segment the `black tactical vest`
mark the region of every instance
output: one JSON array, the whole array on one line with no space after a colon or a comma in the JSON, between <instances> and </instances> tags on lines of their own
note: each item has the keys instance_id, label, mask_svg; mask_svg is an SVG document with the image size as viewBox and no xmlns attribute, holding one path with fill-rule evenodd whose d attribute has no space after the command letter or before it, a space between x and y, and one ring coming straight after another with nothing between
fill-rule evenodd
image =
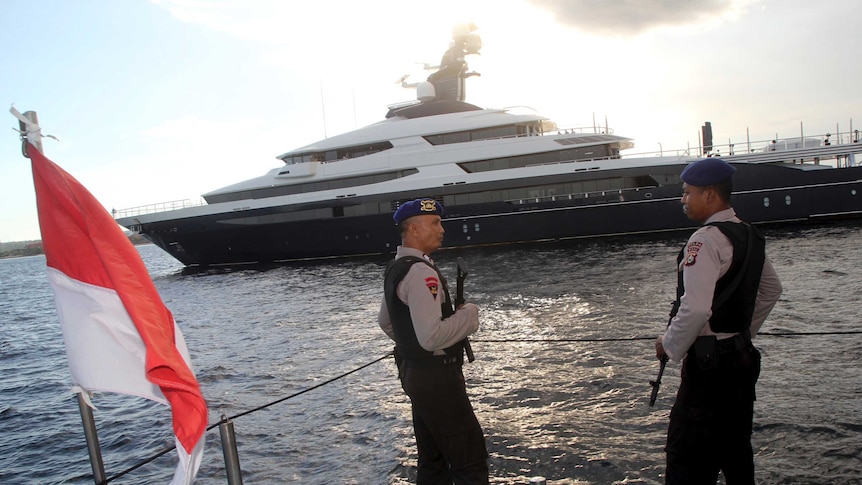
<instances>
[{"instance_id":1,"label":"black tactical vest","mask_svg":"<svg viewBox=\"0 0 862 485\"><path fill-rule=\"evenodd\" d=\"M765 240L756 228L747 223L723 222L715 222L708 224L718 228L733 244L733 260L729 269L717 282L713 297L712 314L709 323L711 330L716 333L731 333L742 332L750 327L759 285L765 260ZM678 309L680 300L685 291L682 271L678 271L677 297L673 313ZM685 256L686 247L682 247L677 260L677 267Z\"/></svg>"},{"instance_id":2,"label":"black tactical vest","mask_svg":"<svg viewBox=\"0 0 862 485\"><path fill-rule=\"evenodd\" d=\"M447 282L438 269L434 265L422 258L411 256L405 256L389 263L385 272L384 281L384 296L395 336L396 348L402 357L408 360L417 361L434 357L433 353L422 348L418 341L408 307L397 297L397 287L406 275L413 264L422 262L433 268L437 273L445 298L441 298L441 312L444 319L455 313L449 293ZM458 356L462 355L463 344L460 342L444 350L447 356Z\"/></svg>"}]
</instances>

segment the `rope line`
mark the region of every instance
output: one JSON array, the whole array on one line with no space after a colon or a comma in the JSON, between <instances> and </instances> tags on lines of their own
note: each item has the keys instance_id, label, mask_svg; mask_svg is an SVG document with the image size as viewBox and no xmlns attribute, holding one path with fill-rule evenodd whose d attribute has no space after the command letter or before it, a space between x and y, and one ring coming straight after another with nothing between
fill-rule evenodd
<instances>
[{"instance_id":1,"label":"rope line","mask_svg":"<svg viewBox=\"0 0 862 485\"><path fill-rule=\"evenodd\" d=\"M862 334L862 331L831 331L829 332L763 332L756 334L759 335L778 336L783 337L800 336L833 335L843 335Z\"/></svg>"},{"instance_id":2,"label":"rope line","mask_svg":"<svg viewBox=\"0 0 862 485\"><path fill-rule=\"evenodd\" d=\"M97 485L102 485L106 484L131 472L155 460L173 450L177 447L174 445L158 452L152 456L108 478L103 481L98 483Z\"/></svg>"},{"instance_id":3,"label":"rope line","mask_svg":"<svg viewBox=\"0 0 862 485\"><path fill-rule=\"evenodd\" d=\"M298 396L338 380L381 361L393 355L393 352L388 352L383 356L354 369L316 385L277 400L249 410L233 416L232 417L224 418L217 423L207 428L208 431L214 428L226 420L232 420L269 407Z\"/></svg>"},{"instance_id":4,"label":"rope line","mask_svg":"<svg viewBox=\"0 0 862 485\"><path fill-rule=\"evenodd\" d=\"M471 339L472 342L481 343L512 343L516 342L533 343L543 342L548 343L590 342L609 342L626 341L653 340L657 340L657 335L648 337L641 336L633 337L607 338L582 338L540 339ZM773 336L784 337L807 336L838 335L845 335L862 334L862 330L858 331L840 331L818 332L759 332L757 336Z\"/></svg>"},{"instance_id":5,"label":"rope line","mask_svg":"<svg viewBox=\"0 0 862 485\"><path fill-rule=\"evenodd\" d=\"M216 423L208 427L205 431L210 431L224 422L248 415L314 390L359 371L392 356L391 350L381 357L318 384L285 397L229 417L224 417ZM491 339L471 340L476 343L542 343L599 342L634 341L645 340L655 340L658 336L648 337L595 338L565 339ZM783 337L837 335L851 335L862 334L862 330L857 331L793 332L760 332L756 335ZM99 485L106 484L131 472L153 461L175 449L177 445L172 445L133 466L114 475L99 483Z\"/></svg>"},{"instance_id":6,"label":"rope line","mask_svg":"<svg viewBox=\"0 0 862 485\"><path fill-rule=\"evenodd\" d=\"M263 405L246 411L230 417L224 417L216 423L210 426L206 430L207 432L215 428L224 422L241 417L285 401L301 395L345 377L356 372L392 356L393 352L390 351L383 356L361 366L336 376L321 383L272 402ZM177 445L173 445L158 452L152 456L127 469L122 471L99 483L98 485L102 485L121 477L153 461L171 451L175 449Z\"/></svg>"}]
</instances>

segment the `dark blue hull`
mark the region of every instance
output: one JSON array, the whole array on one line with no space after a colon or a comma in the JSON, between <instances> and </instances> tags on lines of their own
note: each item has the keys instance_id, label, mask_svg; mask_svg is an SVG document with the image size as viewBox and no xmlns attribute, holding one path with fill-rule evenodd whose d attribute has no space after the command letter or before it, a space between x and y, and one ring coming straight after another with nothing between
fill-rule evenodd
<instances>
[{"instance_id":1,"label":"dark blue hull","mask_svg":"<svg viewBox=\"0 0 862 485\"><path fill-rule=\"evenodd\" d=\"M443 223L446 230L444 248L578 238L660 233L697 227L682 214L680 201L681 187L677 184L663 186L531 199L446 206ZM389 213L347 217L339 217L266 224L231 223L232 218L267 217L286 208L175 220L144 225L138 228L143 235L187 266L229 265L392 253L400 241ZM741 218L754 223L805 222L862 217L862 168L800 170L771 165L752 165L738 164L732 203ZM397 194L399 200L445 194Z\"/></svg>"}]
</instances>

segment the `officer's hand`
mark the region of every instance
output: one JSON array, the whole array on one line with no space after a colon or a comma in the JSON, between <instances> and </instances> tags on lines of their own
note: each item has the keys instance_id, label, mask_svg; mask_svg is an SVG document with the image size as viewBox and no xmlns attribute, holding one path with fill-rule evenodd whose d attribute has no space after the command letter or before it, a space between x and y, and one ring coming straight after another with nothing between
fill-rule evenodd
<instances>
[{"instance_id":1,"label":"officer's hand","mask_svg":"<svg viewBox=\"0 0 862 485\"><path fill-rule=\"evenodd\" d=\"M656 358L661 359L666 353L663 347L662 341L662 337L660 336L657 340L655 344L656 352Z\"/></svg>"}]
</instances>

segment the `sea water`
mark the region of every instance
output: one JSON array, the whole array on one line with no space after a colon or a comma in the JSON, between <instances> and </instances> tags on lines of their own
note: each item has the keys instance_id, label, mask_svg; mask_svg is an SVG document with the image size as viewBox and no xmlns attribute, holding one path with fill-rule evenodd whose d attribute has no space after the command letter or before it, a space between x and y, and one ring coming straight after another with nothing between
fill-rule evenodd
<instances>
[{"instance_id":1,"label":"sea water","mask_svg":"<svg viewBox=\"0 0 862 485\"><path fill-rule=\"evenodd\" d=\"M655 407L646 404L658 369L653 340L666 324L676 280L674 262L686 234L656 239L615 239L438 252L436 261L453 283L458 255L469 264L466 297L480 306L480 330L472 339L477 361L464 367L469 393L487 438L493 484L526 484L530 476L543 475L550 484L663 484L665 432L679 381L679 364L668 364ZM244 484L413 484L416 456L408 400L399 386L393 361L384 357L393 347L375 322L382 294L382 274L387 257L191 273L153 245L138 248L161 295L184 334L209 411L210 425L232 415ZM862 484L862 340L859 313L862 297L862 225L840 225L766 229L768 252L784 285L784 294L764 326L766 333L827 332L823 335L791 336L762 335L754 341L763 353L763 369L757 390L753 442L758 483ZM0 484L94 483L43 257L0 260ZM173 445L170 413L165 406L124 395L96 394L94 413L108 478ZM169 483L177 460L173 451L111 482L123 484ZM197 484L227 484L219 435L215 428L206 434L206 448ZM367 367L296 397L290 396L370 363Z\"/></svg>"}]
</instances>

